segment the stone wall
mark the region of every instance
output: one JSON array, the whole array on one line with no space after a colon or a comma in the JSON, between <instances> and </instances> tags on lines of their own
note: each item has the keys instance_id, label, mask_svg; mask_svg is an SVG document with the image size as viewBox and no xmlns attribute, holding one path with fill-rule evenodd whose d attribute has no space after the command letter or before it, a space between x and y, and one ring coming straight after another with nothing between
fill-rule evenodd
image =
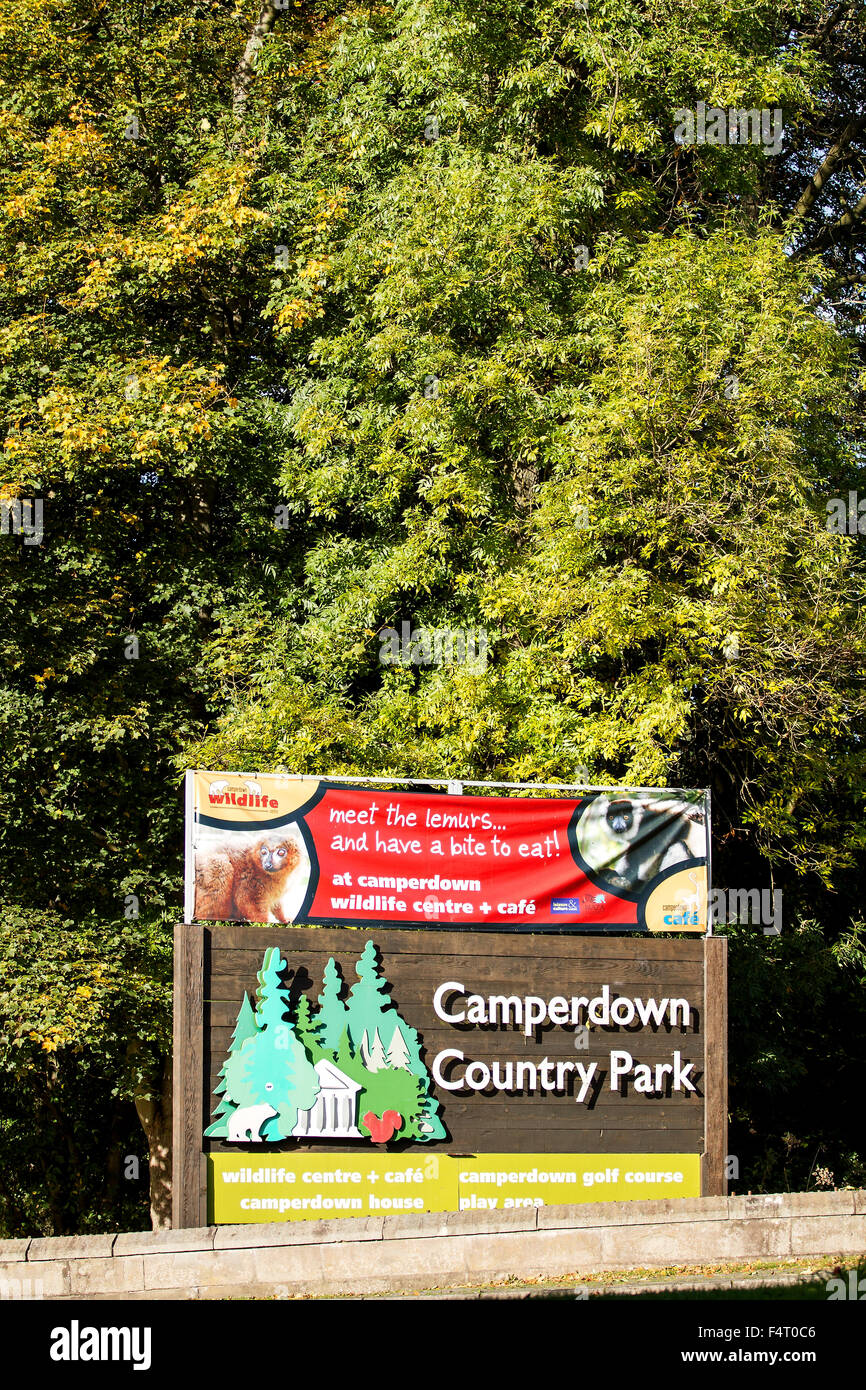
<instances>
[{"instance_id":1,"label":"stone wall","mask_svg":"<svg viewBox=\"0 0 866 1390\"><path fill-rule=\"evenodd\" d=\"M244 1225L73 1237L0 1241L0 1298L227 1298L369 1293L481 1284L513 1275L519 1278L554 1277L629 1268L713 1263L723 1261L866 1253L866 1190L627 1202L494 1211Z\"/></svg>"}]
</instances>

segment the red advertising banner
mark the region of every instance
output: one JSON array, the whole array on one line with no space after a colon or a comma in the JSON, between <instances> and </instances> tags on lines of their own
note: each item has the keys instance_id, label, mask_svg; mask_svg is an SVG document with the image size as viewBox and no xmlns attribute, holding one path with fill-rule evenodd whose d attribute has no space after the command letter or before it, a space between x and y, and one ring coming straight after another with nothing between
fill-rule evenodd
<instances>
[{"instance_id":1,"label":"red advertising banner","mask_svg":"<svg viewBox=\"0 0 866 1390\"><path fill-rule=\"evenodd\" d=\"M187 774L186 919L345 925L375 922L388 925L563 930L706 931L708 814L704 791L614 789L570 799L455 795L424 791L359 789L319 780L196 771Z\"/></svg>"}]
</instances>

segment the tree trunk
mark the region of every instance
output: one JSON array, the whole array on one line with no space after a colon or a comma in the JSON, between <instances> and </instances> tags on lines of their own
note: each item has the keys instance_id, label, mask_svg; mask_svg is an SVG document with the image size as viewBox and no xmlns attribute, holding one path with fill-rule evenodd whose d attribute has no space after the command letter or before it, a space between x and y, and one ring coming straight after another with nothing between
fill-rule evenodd
<instances>
[{"instance_id":1,"label":"tree trunk","mask_svg":"<svg viewBox=\"0 0 866 1390\"><path fill-rule=\"evenodd\" d=\"M278 17L277 0L264 0L256 23L247 41L243 55L235 71L232 84L232 98L235 117L240 120L243 118L250 87L254 76L256 57L264 39L272 30Z\"/></svg>"},{"instance_id":2,"label":"tree trunk","mask_svg":"<svg viewBox=\"0 0 866 1390\"><path fill-rule=\"evenodd\" d=\"M120 1100L115 1100L112 1109L112 1116L109 1132L106 1172L106 1210L113 1211L118 1201L124 1160L120 1139L124 1126L124 1121L128 1121L128 1111Z\"/></svg>"},{"instance_id":3,"label":"tree trunk","mask_svg":"<svg viewBox=\"0 0 866 1390\"><path fill-rule=\"evenodd\" d=\"M149 1087L143 1082L136 1088L135 1103L137 1113L147 1139L149 1154L149 1179L151 1224L154 1231L171 1225L172 1129L172 1071L171 1058L164 1059L158 1092L156 1085Z\"/></svg>"},{"instance_id":4,"label":"tree trunk","mask_svg":"<svg viewBox=\"0 0 866 1390\"><path fill-rule=\"evenodd\" d=\"M852 141L856 140L866 128L866 117L859 117L849 121L812 176L809 183L794 208L791 218L798 218L806 215L811 209L825 185L839 164L848 154Z\"/></svg>"}]
</instances>

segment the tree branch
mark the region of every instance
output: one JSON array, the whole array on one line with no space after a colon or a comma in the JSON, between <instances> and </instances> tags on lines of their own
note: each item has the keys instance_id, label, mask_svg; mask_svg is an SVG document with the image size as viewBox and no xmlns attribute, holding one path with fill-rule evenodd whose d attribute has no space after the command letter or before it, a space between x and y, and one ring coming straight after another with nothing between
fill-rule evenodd
<instances>
[{"instance_id":1,"label":"tree branch","mask_svg":"<svg viewBox=\"0 0 866 1390\"><path fill-rule=\"evenodd\" d=\"M834 223L824 228L819 235L803 249L803 253L810 254L824 250L840 237L847 237L853 235L863 223L866 216L866 194L864 194L853 209L849 209Z\"/></svg>"},{"instance_id":2,"label":"tree branch","mask_svg":"<svg viewBox=\"0 0 866 1390\"><path fill-rule=\"evenodd\" d=\"M815 37L815 43L819 46L838 24L846 14L849 7L846 0L842 0L828 16L825 21L816 32Z\"/></svg>"},{"instance_id":3,"label":"tree branch","mask_svg":"<svg viewBox=\"0 0 866 1390\"><path fill-rule=\"evenodd\" d=\"M793 210L792 218L797 219L803 217L810 211L822 189L846 154L851 143L866 127L866 117L858 117L848 123L812 177Z\"/></svg>"}]
</instances>

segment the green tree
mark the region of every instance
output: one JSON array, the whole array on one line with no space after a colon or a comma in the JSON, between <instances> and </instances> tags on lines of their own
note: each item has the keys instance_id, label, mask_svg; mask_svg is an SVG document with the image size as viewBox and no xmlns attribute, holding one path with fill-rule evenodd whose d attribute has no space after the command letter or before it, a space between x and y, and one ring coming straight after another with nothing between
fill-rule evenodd
<instances>
[{"instance_id":1,"label":"green tree","mask_svg":"<svg viewBox=\"0 0 866 1390\"><path fill-rule=\"evenodd\" d=\"M214 1094L219 1098L212 1123L205 1131L205 1137L226 1137L228 1133L228 1118L237 1107L227 1090L226 1061L221 1068L217 1084L214 1089ZM248 996L245 991L229 1049L229 1057L237 1053L244 1042L257 1034L258 1028L256 1017Z\"/></svg>"},{"instance_id":2,"label":"green tree","mask_svg":"<svg viewBox=\"0 0 866 1390\"><path fill-rule=\"evenodd\" d=\"M785 45L777 9L759 4L745 28L738 11L659 4L642 17L626 2L575 22L573 7L547 1L486 16L470 4L409 6L367 24L348 16L309 41L325 66L312 120L299 92L292 160L272 182L274 217L286 225L292 273L278 278L266 312L294 358L279 466L290 513L307 524L303 596L285 620L283 641L263 643L218 734L194 745L189 756L212 764L385 774L569 780L583 767L595 782L713 786L720 839L761 869L831 881L851 868L862 849L856 731L862 726L863 572L858 539L829 533L824 500L851 472L858 405L850 348L829 311L819 315L821 269L788 253L785 209L770 203L766 156L754 146L680 148L673 143L674 109L698 101L783 106L790 140L811 114L822 72L807 6L799 44ZM406 620L428 627L483 627L491 635L489 669L382 666L377 632ZM261 102L296 60L298 34L275 26L261 57ZM364 138L341 138L363 102ZM435 106L438 139L425 138L426 114Z\"/></svg>"},{"instance_id":3,"label":"green tree","mask_svg":"<svg viewBox=\"0 0 866 1390\"><path fill-rule=\"evenodd\" d=\"M238 1108L267 1103L277 1112L262 1128L262 1135L270 1139L291 1137L300 1110L310 1109L320 1088L317 1075L290 1020L291 1002L281 978L287 965L278 948L267 948L259 973L255 1019L257 1032L242 1043L240 1049L229 1056L224 1068L227 1093Z\"/></svg>"},{"instance_id":4,"label":"green tree","mask_svg":"<svg viewBox=\"0 0 866 1390\"><path fill-rule=\"evenodd\" d=\"M114 927L94 918L75 921L52 912L37 913L7 906L0 909L0 1232L5 1237L72 1234L83 1231L136 1229L167 1224L170 1216L172 1091L171 1038L172 937L162 926L130 920Z\"/></svg>"},{"instance_id":5,"label":"green tree","mask_svg":"<svg viewBox=\"0 0 866 1390\"><path fill-rule=\"evenodd\" d=\"M348 1068L353 1066L354 1058L349 1037L348 1030L344 1030L339 1042L336 1052L336 1064L340 1069L353 1076L353 1079L362 1079L359 1075L357 1078L353 1072L349 1073Z\"/></svg>"},{"instance_id":6,"label":"green tree","mask_svg":"<svg viewBox=\"0 0 866 1390\"><path fill-rule=\"evenodd\" d=\"M369 1051L386 1011L394 1008L387 991L386 981L380 973L378 951L374 943L368 939L355 968L359 980L350 990L347 1005L348 1030L353 1049L357 1055L364 1045Z\"/></svg>"},{"instance_id":7,"label":"green tree","mask_svg":"<svg viewBox=\"0 0 866 1390\"><path fill-rule=\"evenodd\" d=\"M348 1028L348 1013L341 997L343 981L334 959L330 958L326 964L323 974L323 991L318 997L317 1019L321 1044L324 1048L333 1051L341 1046L342 1039Z\"/></svg>"},{"instance_id":8,"label":"green tree","mask_svg":"<svg viewBox=\"0 0 866 1390\"><path fill-rule=\"evenodd\" d=\"M319 1017L311 1011L310 1001L306 994L301 994L297 1002L295 1024L295 1030L298 1037L308 1054L314 1062L318 1060L324 1050L321 1038L322 1027Z\"/></svg>"},{"instance_id":9,"label":"green tree","mask_svg":"<svg viewBox=\"0 0 866 1390\"><path fill-rule=\"evenodd\" d=\"M851 1108L862 1072L863 1042L866 1031L866 933L862 919L832 942L816 921L786 922L780 935L766 938L756 928L738 924L723 929L729 940L729 1095L730 1117L728 1147L739 1163L730 1185L733 1192L811 1190L821 1187L862 1187L866 1181L866 1150L862 1120Z\"/></svg>"},{"instance_id":10,"label":"green tree","mask_svg":"<svg viewBox=\"0 0 866 1390\"><path fill-rule=\"evenodd\" d=\"M361 1099L363 1104L381 1114L374 1105L386 1101L389 1094L402 1094L402 1088L415 1100L411 1111L401 1111L407 1124L400 1136L429 1140L446 1138L446 1132L439 1117L440 1106L430 1093L430 1075L421 1057L418 1032L401 1018L387 992L386 981L381 974L377 949L372 941L367 941L356 965L358 981L351 989L348 1001L348 1031L355 1054L365 1064L366 1076L354 1078L363 1080L367 1090ZM387 1057L383 1039L393 1048L393 1041L399 1034L407 1060L406 1069L418 1079L419 1085L415 1087L399 1079L404 1068ZM399 1109L392 1101L388 1107Z\"/></svg>"},{"instance_id":11,"label":"green tree","mask_svg":"<svg viewBox=\"0 0 866 1390\"><path fill-rule=\"evenodd\" d=\"M862 777L861 538L826 532L826 501L860 485L863 271L863 5L798 4L610 0L580 10L569 0L410 0L396 7L182 3L178 0L8 0L0 17L0 73L4 86L0 212L0 497L44 501L43 544L0 535L0 844L7 904L27 910L32 931L58 913L107 969L133 907L156 934L180 904L180 769L190 761L247 768L530 779L710 783L714 790L717 874L776 881L833 944L859 906ZM492 640L488 670L381 667L376 632L406 619L430 627L486 627ZM675 145L673 111L700 102L784 109L783 149ZM114 1104L97 1023L80 1037L82 1089L47 1107L47 1078L7 1051L3 1085L45 1103L43 1124L56 1129ZM163 1076L164 1055L146 1036L140 1064Z\"/></svg>"},{"instance_id":12,"label":"green tree","mask_svg":"<svg viewBox=\"0 0 866 1390\"><path fill-rule=\"evenodd\" d=\"M245 297L235 260L258 217L243 195L249 165L227 149L219 156L200 123L228 102L231 75L244 50L244 23L212 7L95 5L83 0L43 8L16 0L0 16L0 71L4 88L0 216L0 412L4 420L0 499L36 498L45 510L42 544L0 535L0 739L4 752L0 831L6 917L31 945L54 919L108 977L115 975L116 943L138 930L153 948L130 958L128 978L157 1012L140 1028L134 1010L101 1005L76 1039L77 1081L69 1086L52 1077L73 1079L67 1050L43 1052L43 1066L29 1067L26 1048L6 1049L2 1085L29 1103L56 1154L68 1152L67 1134L100 1115L117 1134L117 1060L129 1051L141 1076L136 1104L151 1147L152 1219L167 1221L171 1073L167 1055L171 1005L162 970L179 904L182 797L172 760L183 740L206 728L232 672L203 668L202 641L246 608L249 633L265 616L269 566L284 553L268 502L272 473L256 431L242 425L231 360L250 360L249 338L236 317ZM73 1182L57 1159L43 1172L39 1139L29 1127L34 1157L23 1163L15 1133L7 1135L33 1193L11 1199L9 1222L20 1231L24 1211L37 1211L30 1229L74 1230L130 1222L127 1188L112 1177L106 1189L97 1140ZM33 999L15 995L23 1012L39 1016L42 979L27 969ZM128 1017L129 1036L106 1047L104 1031Z\"/></svg>"}]
</instances>

